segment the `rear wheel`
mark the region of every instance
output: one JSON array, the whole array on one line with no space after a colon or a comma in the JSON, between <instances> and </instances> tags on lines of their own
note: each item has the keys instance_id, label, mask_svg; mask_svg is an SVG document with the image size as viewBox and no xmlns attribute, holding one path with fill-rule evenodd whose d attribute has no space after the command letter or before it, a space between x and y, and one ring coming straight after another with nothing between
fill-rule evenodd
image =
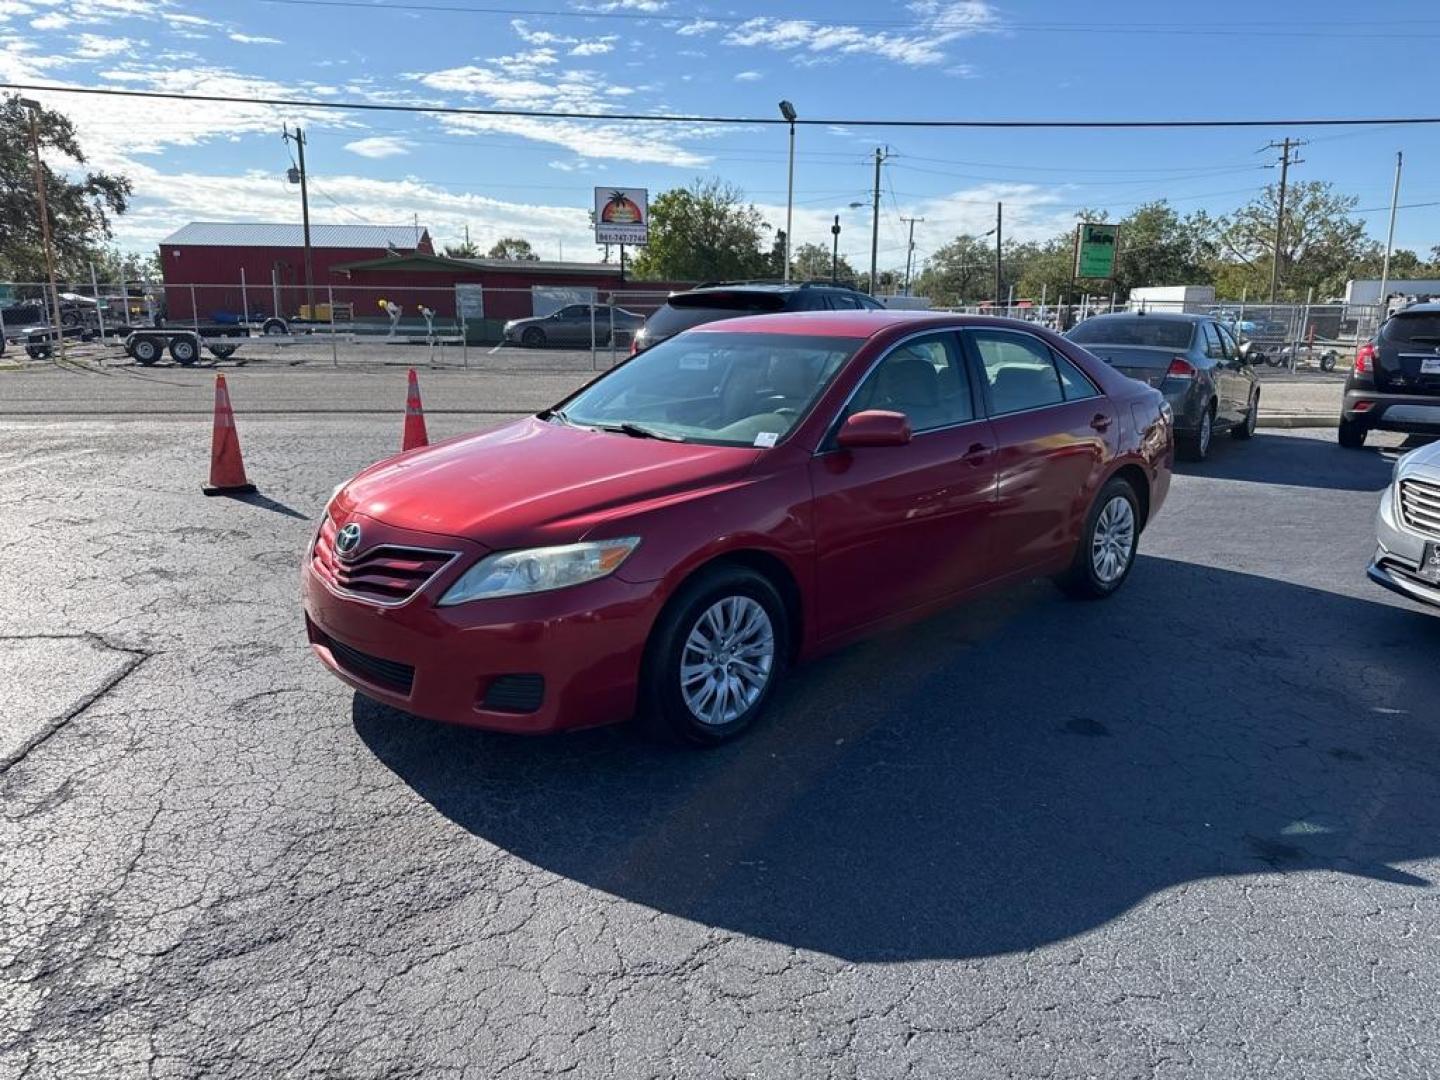
<instances>
[{"instance_id":1,"label":"rear wheel","mask_svg":"<svg viewBox=\"0 0 1440 1080\"><path fill-rule=\"evenodd\" d=\"M741 566L722 566L703 572L680 589L658 622L649 645L642 675L642 717L650 733L666 740L709 746L730 740L749 727L764 710L782 673L789 642L789 626L784 603L773 584L761 574Z\"/></svg>"},{"instance_id":2,"label":"rear wheel","mask_svg":"<svg viewBox=\"0 0 1440 1080\"><path fill-rule=\"evenodd\" d=\"M129 347L129 351L137 362L145 366L150 366L157 362L163 353L163 340L151 336L141 336L134 339Z\"/></svg>"},{"instance_id":3,"label":"rear wheel","mask_svg":"<svg viewBox=\"0 0 1440 1080\"><path fill-rule=\"evenodd\" d=\"M1338 359L1338 353L1333 350L1327 350L1319 356L1319 366L1322 371L1328 373L1334 371L1337 365Z\"/></svg>"},{"instance_id":4,"label":"rear wheel","mask_svg":"<svg viewBox=\"0 0 1440 1080\"><path fill-rule=\"evenodd\" d=\"M178 364L189 366L195 363L198 357L199 350L194 340L188 337L176 337L170 344L170 355Z\"/></svg>"},{"instance_id":5,"label":"rear wheel","mask_svg":"<svg viewBox=\"0 0 1440 1080\"><path fill-rule=\"evenodd\" d=\"M1232 437L1241 440L1250 439L1255 433L1258 421L1258 414L1260 394L1260 390L1257 386L1252 393L1246 417L1243 422L1232 427L1230 431Z\"/></svg>"},{"instance_id":6,"label":"rear wheel","mask_svg":"<svg viewBox=\"0 0 1440 1080\"><path fill-rule=\"evenodd\" d=\"M52 354L52 347L48 344L40 344L36 345L26 345L26 354L33 360L48 360Z\"/></svg>"},{"instance_id":7,"label":"rear wheel","mask_svg":"<svg viewBox=\"0 0 1440 1080\"><path fill-rule=\"evenodd\" d=\"M266 320L262 325L262 334L269 336L282 336L288 334L289 329L286 323L280 318L272 318Z\"/></svg>"},{"instance_id":8,"label":"rear wheel","mask_svg":"<svg viewBox=\"0 0 1440 1080\"><path fill-rule=\"evenodd\" d=\"M1213 403L1203 411L1197 430L1178 439L1178 447L1183 457L1190 461L1201 462L1208 458L1213 440L1214 408Z\"/></svg>"},{"instance_id":9,"label":"rear wheel","mask_svg":"<svg viewBox=\"0 0 1440 1080\"><path fill-rule=\"evenodd\" d=\"M1123 479L1114 478L1104 486L1092 506L1070 568L1055 581L1067 594L1079 599L1102 599L1112 594L1123 584L1133 566L1140 529L1139 503L1134 488Z\"/></svg>"},{"instance_id":10,"label":"rear wheel","mask_svg":"<svg viewBox=\"0 0 1440 1080\"><path fill-rule=\"evenodd\" d=\"M1349 449L1358 449L1363 448L1368 433L1366 428L1360 423L1342 417L1339 423L1337 434L1337 441L1341 447Z\"/></svg>"}]
</instances>

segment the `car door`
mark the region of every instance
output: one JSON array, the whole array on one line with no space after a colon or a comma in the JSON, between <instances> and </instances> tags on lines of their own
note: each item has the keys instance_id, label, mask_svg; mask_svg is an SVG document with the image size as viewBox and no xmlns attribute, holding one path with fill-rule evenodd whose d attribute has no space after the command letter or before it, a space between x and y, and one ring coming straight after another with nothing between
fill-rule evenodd
<instances>
[{"instance_id":1,"label":"car door","mask_svg":"<svg viewBox=\"0 0 1440 1080\"><path fill-rule=\"evenodd\" d=\"M889 349L851 397L811 464L818 589L817 615L821 638L831 638L954 594L984 581L990 564L988 522L995 498L994 439L980 406L954 332L921 333ZM834 433L846 417L871 408L905 412L914 433L907 445L849 450L834 446Z\"/></svg>"},{"instance_id":2,"label":"car door","mask_svg":"<svg viewBox=\"0 0 1440 1080\"><path fill-rule=\"evenodd\" d=\"M1229 425L1237 422L1242 405L1237 399L1237 380L1231 354L1227 351L1217 323L1206 321L1201 324L1202 346L1216 394L1217 404L1216 420L1221 425Z\"/></svg>"},{"instance_id":3,"label":"car door","mask_svg":"<svg viewBox=\"0 0 1440 1080\"><path fill-rule=\"evenodd\" d=\"M997 558L994 577L1057 565L1069 559L1092 494L1117 436L1118 417L1111 403L1078 367L1039 338L1025 331L1002 329L967 329L961 334L985 396L996 446L997 497L992 520L993 543Z\"/></svg>"},{"instance_id":4,"label":"car door","mask_svg":"<svg viewBox=\"0 0 1440 1080\"><path fill-rule=\"evenodd\" d=\"M590 306L583 304L577 304L564 306L550 317L547 335L556 344L576 344L589 342L590 316Z\"/></svg>"},{"instance_id":5,"label":"car door","mask_svg":"<svg viewBox=\"0 0 1440 1080\"><path fill-rule=\"evenodd\" d=\"M1229 327L1222 323L1217 323L1217 329L1226 358L1226 379L1229 385L1226 391L1233 401L1236 412L1235 417L1237 423L1243 422L1248 415L1251 400L1257 380L1254 370L1241 355L1237 341Z\"/></svg>"}]
</instances>

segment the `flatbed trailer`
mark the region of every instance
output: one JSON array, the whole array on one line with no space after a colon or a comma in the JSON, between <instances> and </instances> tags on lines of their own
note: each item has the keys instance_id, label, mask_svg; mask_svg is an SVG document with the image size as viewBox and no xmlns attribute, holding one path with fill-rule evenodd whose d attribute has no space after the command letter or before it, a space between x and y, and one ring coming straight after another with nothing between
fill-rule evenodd
<instances>
[{"instance_id":1,"label":"flatbed trailer","mask_svg":"<svg viewBox=\"0 0 1440 1080\"><path fill-rule=\"evenodd\" d=\"M160 360L167 351L175 362L183 366L190 366L197 362L203 350L207 350L217 359L225 359L234 354L244 340L251 336L249 328L243 325L206 325L174 328L164 327L122 328L124 352L142 366L150 366Z\"/></svg>"}]
</instances>

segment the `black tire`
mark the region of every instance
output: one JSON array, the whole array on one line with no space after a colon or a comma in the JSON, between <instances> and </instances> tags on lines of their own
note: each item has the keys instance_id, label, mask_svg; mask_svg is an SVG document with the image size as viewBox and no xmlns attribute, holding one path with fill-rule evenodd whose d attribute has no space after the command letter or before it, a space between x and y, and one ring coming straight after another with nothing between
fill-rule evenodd
<instances>
[{"instance_id":1,"label":"black tire","mask_svg":"<svg viewBox=\"0 0 1440 1080\"><path fill-rule=\"evenodd\" d=\"M1267 363L1272 367L1279 368L1288 366L1288 357L1283 355L1282 351L1277 351L1267 356Z\"/></svg>"},{"instance_id":2,"label":"black tire","mask_svg":"<svg viewBox=\"0 0 1440 1080\"><path fill-rule=\"evenodd\" d=\"M1203 462L1208 458L1213 445L1213 434L1215 409L1213 401L1202 414L1200 429L1195 432L1177 438L1177 448L1181 456L1186 460L1194 462Z\"/></svg>"},{"instance_id":3,"label":"black tire","mask_svg":"<svg viewBox=\"0 0 1440 1080\"><path fill-rule=\"evenodd\" d=\"M178 336L171 340L169 349L171 357L177 363L183 366L192 366L199 357L199 348L194 339L187 336Z\"/></svg>"},{"instance_id":4,"label":"black tire","mask_svg":"<svg viewBox=\"0 0 1440 1080\"><path fill-rule=\"evenodd\" d=\"M273 317L264 321L261 328L262 334L268 336L280 336L287 335L289 331L288 325L281 319Z\"/></svg>"},{"instance_id":5,"label":"black tire","mask_svg":"<svg viewBox=\"0 0 1440 1080\"><path fill-rule=\"evenodd\" d=\"M1332 350L1327 350L1320 355L1319 360L1319 366L1322 371L1327 373L1335 371L1338 359L1338 354Z\"/></svg>"},{"instance_id":6,"label":"black tire","mask_svg":"<svg viewBox=\"0 0 1440 1080\"><path fill-rule=\"evenodd\" d=\"M1099 492L1087 516L1084 528L1070 567L1055 579L1058 586L1072 598L1088 600L1103 599L1117 591L1127 578L1133 567L1140 533L1142 528L1139 501L1134 488L1124 479L1112 478ZM1123 551L1110 545L1103 545L1122 562L1117 571L1112 563L1102 555L1101 545L1097 545L1097 532L1100 528L1102 516L1115 500L1121 500L1128 506L1130 526L1128 549ZM1117 524L1124 524L1122 514Z\"/></svg>"},{"instance_id":7,"label":"black tire","mask_svg":"<svg viewBox=\"0 0 1440 1080\"><path fill-rule=\"evenodd\" d=\"M521 344L530 348L541 348L546 345L547 339L544 331L538 327L533 326L524 330L521 336Z\"/></svg>"},{"instance_id":8,"label":"black tire","mask_svg":"<svg viewBox=\"0 0 1440 1080\"><path fill-rule=\"evenodd\" d=\"M140 364L144 366L152 366L160 359L164 351L164 344L163 339L149 335L142 335L132 339L129 349L133 358Z\"/></svg>"},{"instance_id":9,"label":"black tire","mask_svg":"<svg viewBox=\"0 0 1440 1080\"><path fill-rule=\"evenodd\" d=\"M74 327L80 325L81 317L78 311L72 310L62 310L60 317L61 327Z\"/></svg>"},{"instance_id":10,"label":"black tire","mask_svg":"<svg viewBox=\"0 0 1440 1080\"><path fill-rule=\"evenodd\" d=\"M41 344L37 345L26 345L26 354L33 360L41 361L50 359L52 352L52 347L47 344Z\"/></svg>"},{"instance_id":11,"label":"black tire","mask_svg":"<svg viewBox=\"0 0 1440 1080\"><path fill-rule=\"evenodd\" d=\"M710 747L732 739L751 726L764 710L785 671L791 633L785 604L771 580L750 568L733 565L722 565L702 571L685 583L667 605L652 631L641 673L640 719L648 734L663 741ZM698 651L689 645L693 635L710 632L699 624L716 605L735 601L756 603L768 619L771 651L758 694L744 709L729 719L703 720L690 708L683 690L681 668L686 656L696 657ZM731 671L731 658L727 652L716 657L715 670ZM736 667L735 685L743 686ZM698 695L706 688L702 685L693 692Z\"/></svg>"},{"instance_id":12,"label":"black tire","mask_svg":"<svg viewBox=\"0 0 1440 1080\"><path fill-rule=\"evenodd\" d=\"M1260 394L1260 389L1258 385L1252 392L1247 415L1244 421L1233 426L1230 430L1231 437L1238 440L1248 440L1254 436L1258 422L1258 414Z\"/></svg>"},{"instance_id":13,"label":"black tire","mask_svg":"<svg viewBox=\"0 0 1440 1080\"><path fill-rule=\"evenodd\" d=\"M237 346L220 344L211 344L208 349L216 359L222 360L227 359L235 353Z\"/></svg>"},{"instance_id":14,"label":"black tire","mask_svg":"<svg viewBox=\"0 0 1440 1080\"><path fill-rule=\"evenodd\" d=\"M1337 433L1337 441L1340 446L1347 449L1360 449L1364 447L1368 431L1366 427L1358 422L1346 419L1342 417L1339 422Z\"/></svg>"}]
</instances>

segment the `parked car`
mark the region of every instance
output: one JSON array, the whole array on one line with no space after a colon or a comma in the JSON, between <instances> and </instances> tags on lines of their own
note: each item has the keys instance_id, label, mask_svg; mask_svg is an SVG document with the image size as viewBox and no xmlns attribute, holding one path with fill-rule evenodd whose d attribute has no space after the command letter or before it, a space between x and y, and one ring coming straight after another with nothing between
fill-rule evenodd
<instances>
[{"instance_id":1,"label":"parked car","mask_svg":"<svg viewBox=\"0 0 1440 1080\"><path fill-rule=\"evenodd\" d=\"M1397 462L1393 480L1383 493L1377 517L1377 552L1368 570L1369 577L1380 585L1418 601L1440 607L1440 440L1409 452Z\"/></svg>"},{"instance_id":2,"label":"parked car","mask_svg":"<svg viewBox=\"0 0 1440 1080\"><path fill-rule=\"evenodd\" d=\"M1186 458L1200 462L1210 454L1214 432L1228 430L1234 438L1249 439L1256 429L1261 388L1257 374L1249 362L1249 348L1238 343L1228 327L1211 316L1133 312L1102 315L1083 321L1066 336L1122 373L1159 389L1174 410L1177 446Z\"/></svg>"},{"instance_id":3,"label":"parked car","mask_svg":"<svg viewBox=\"0 0 1440 1080\"><path fill-rule=\"evenodd\" d=\"M845 286L817 283L730 282L707 284L690 291L672 294L649 318L634 340L634 351L641 351L687 329L714 321L758 314L820 310L885 310L884 305L869 295Z\"/></svg>"},{"instance_id":4,"label":"parked car","mask_svg":"<svg viewBox=\"0 0 1440 1080\"><path fill-rule=\"evenodd\" d=\"M1382 324L1374 339L1358 347L1354 366L1346 382L1337 439L1342 447L1361 448L1370 430L1384 430L1423 434L1440 435L1440 303L1415 304L1394 314Z\"/></svg>"},{"instance_id":5,"label":"parked car","mask_svg":"<svg viewBox=\"0 0 1440 1080\"><path fill-rule=\"evenodd\" d=\"M509 321L503 325L504 341L536 348L551 345L584 345L609 343L612 325L617 334L632 335L644 325L646 317L618 306L594 305L582 303L565 306L548 315Z\"/></svg>"},{"instance_id":6,"label":"parked car","mask_svg":"<svg viewBox=\"0 0 1440 1080\"><path fill-rule=\"evenodd\" d=\"M1020 323L962 316L852 311L768 316L706 324L646 350L537 416L382 461L336 489L304 561L303 600L309 640L322 663L363 694L420 716L484 728L539 733L641 717L657 733L706 745L736 736L761 714L786 666L895 622L916 618L997 583L1053 574L1072 595L1100 599L1119 589L1132 569L1138 537L1166 499L1173 459L1170 414L1159 392L1122 377L1063 339Z\"/></svg>"}]
</instances>

